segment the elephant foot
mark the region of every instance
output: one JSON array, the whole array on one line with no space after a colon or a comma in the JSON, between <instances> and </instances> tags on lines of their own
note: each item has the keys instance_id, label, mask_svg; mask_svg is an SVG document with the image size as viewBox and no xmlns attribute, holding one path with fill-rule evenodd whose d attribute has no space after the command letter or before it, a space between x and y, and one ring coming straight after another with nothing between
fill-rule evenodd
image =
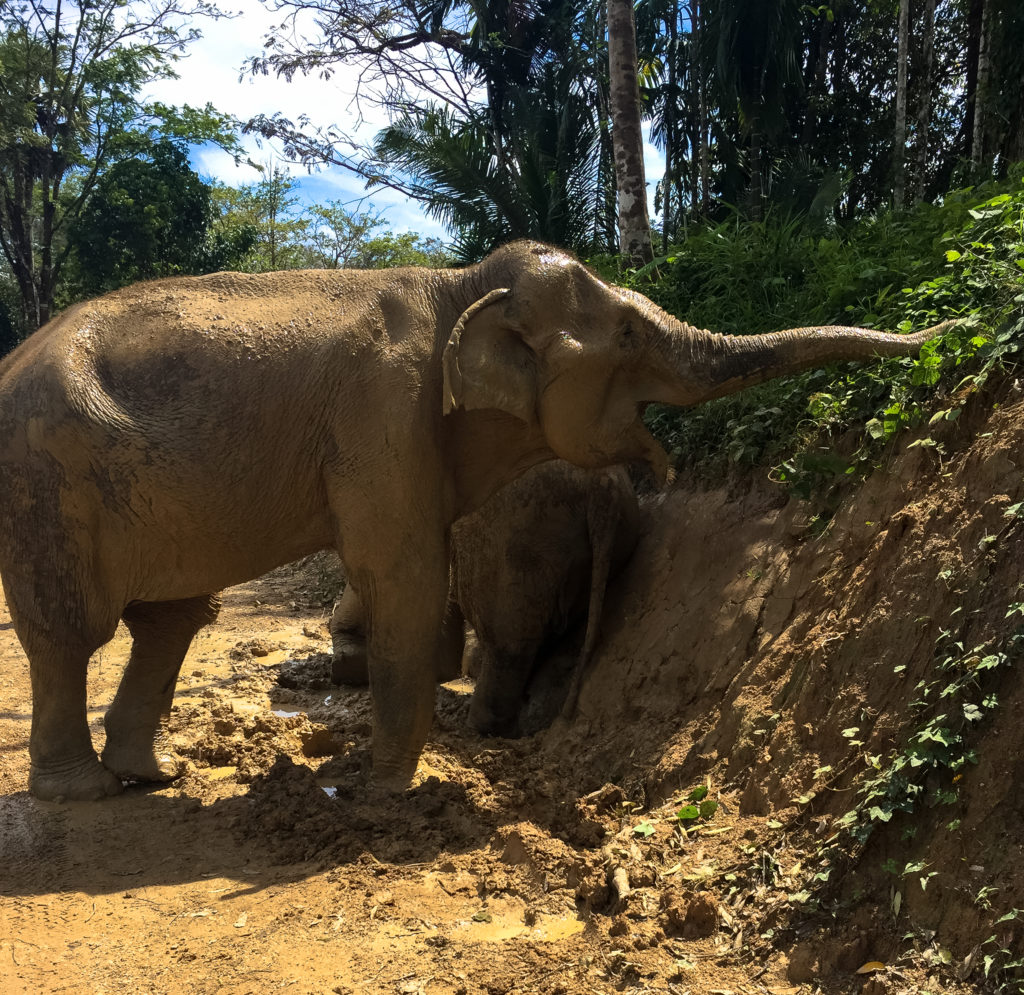
<instances>
[{"instance_id":1,"label":"elephant foot","mask_svg":"<svg viewBox=\"0 0 1024 995\"><path fill-rule=\"evenodd\" d=\"M88 759L56 767L49 765L44 767L34 764L30 767L29 790L36 798L46 801L96 801L123 792L123 785L118 776L102 764L94 754Z\"/></svg>"},{"instance_id":2,"label":"elephant foot","mask_svg":"<svg viewBox=\"0 0 1024 995\"><path fill-rule=\"evenodd\" d=\"M415 760L410 764L386 764L378 762L374 762L370 781L371 787L387 793L398 794L403 792L411 787L417 768L417 761Z\"/></svg>"},{"instance_id":3,"label":"elephant foot","mask_svg":"<svg viewBox=\"0 0 1024 995\"><path fill-rule=\"evenodd\" d=\"M124 781L147 783L164 783L172 781L181 775L184 769L184 761L168 746L161 735L156 742L145 749L135 748L108 743L102 754L103 765Z\"/></svg>"},{"instance_id":4,"label":"elephant foot","mask_svg":"<svg viewBox=\"0 0 1024 995\"><path fill-rule=\"evenodd\" d=\"M471 727L481 735L492 737L515 738L518 728L518 715L514 712L508 714L489 708L482 703L478 703L475 695L470 707L468 720Z\"/></svg>"},{"instance_id":5,"label":"elephant foot","mask_svg":"<svg viewBox=\"0 0 1024 995\"><path fill-rule=\"evenodd\" d=\"M365 642L334 638L331 678L334 684L361 687L369 685L369 669Z\"/></svg>"}]
</instances>

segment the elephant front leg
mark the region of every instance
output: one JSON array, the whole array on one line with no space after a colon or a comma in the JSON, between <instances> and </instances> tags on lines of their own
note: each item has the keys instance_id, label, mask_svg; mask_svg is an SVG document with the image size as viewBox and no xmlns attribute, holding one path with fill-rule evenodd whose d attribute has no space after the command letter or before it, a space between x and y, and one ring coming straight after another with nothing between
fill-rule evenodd
<instances>
[{"instance_id":1,"label":"elephant front leg","mask_svg":"<svg viewBox=\"0 0 1024 995\"><path fill-rule=\"evenodd\" d=\"M387 579L372 581L370 589L368 661L373 708L373 781L387 790L402 791L410 785L432 724L437 674L436 658L447 591L447 564L442 560L443 568L433 580L428 573L410 571L396 578L390 570Z\"/></svg>"},{"instance_id":2,"label":"elephant front leg","mask_svg":"<svg viewBox=\"0 0 1024 995\"><path fill-rule=\"evenodd\" d=\"M33 708L29 750L30 758L29 789L38 799L53 801L93 801L122 792L121 780L100 762L93 747L86 716L86 676L90 653L88 649L56 645L45 639L21 638L29 656L33 694Z\"/></svg>"},{"instance_id":3,"label":"elephant front leg","mask_svg":"<svg viewBox=\"0 0 1024 995\"><path fill-rule=\"evenodd\" d=\"M511 737L517 734L519 716L537 650L535 646L519 647L514 651L498 650L481 637L481 658L480 669L470 706L469 717L470 726L483 735Z\"/></svg>"},{"instance_id":4,"label":"elephant front leg","mask_svg":"<svg viewBox=\"0 0 1024 995\"><path fill-rule=\"evenodd\" d=\"M369 684L369 673L365 611L353 585L349 583L334 610L329 625L332 641L332 683L360 688ZM440 629L435 670L437 682L441 683L458 678L461 674L461 666L465 640L463 616L457 604L450 601L444 614Z\"/></svg>"}]
</instances>

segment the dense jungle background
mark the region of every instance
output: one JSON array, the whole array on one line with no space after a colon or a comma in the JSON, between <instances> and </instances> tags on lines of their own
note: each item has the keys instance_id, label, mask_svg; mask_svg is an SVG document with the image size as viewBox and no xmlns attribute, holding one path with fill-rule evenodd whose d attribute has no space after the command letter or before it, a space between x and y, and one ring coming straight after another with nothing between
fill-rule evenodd
<instances>
[{"instance_id":1,"label":"dense jungle background","mask_svg":"<svg viewBox=\"0 0 1024 995\"><path fill-rule=\"evenodd\" d=\"M687 412L650 409L647 420L673 456L677 483L645 499L642 543L609 594L601 642L575 718L523 740L482 740L466 727L467 680L438 690L438 716L416 789L396 800L367 793L368 697L330 685L326 619L343 579L326 556L228 592L226 614L190 651L172 718L172 740L191 765L181 781L93 806L41 805L27 794L28 666L0 605L0 991L307 992L910 992L1024 991L1024 836L1021 807L1024 607L1021 352L1024 347L1024 14L1016 0L787 0L396 2L278 0L283 24L242 70L288 80L353 64L389 122L369 145L268 109L253 120L145 100L147 82L189 68L184 56L215 8L202 0L17 0L0 5L0 355L73 302L145 278L228 269L468 264L510 238L535 237L573 249L608 279L635 288L692 324L735 335L830 322L911 331L954 316L962 323L911 359L806 372ZM371 207L303 201L293 167L343 169L415 199L446 228L443 240L395 230ZM619 193L643 164L613 155L624 125L607 48L624 31L636 42L628 91L661 160L650 213L625 232ZM193 150L210 142L241 157L252 134L277 152L258 182L234 189L195 172ZM123 633L93 661L89 716L99 724L128 650Z\"/></svg>"}]
</instances>

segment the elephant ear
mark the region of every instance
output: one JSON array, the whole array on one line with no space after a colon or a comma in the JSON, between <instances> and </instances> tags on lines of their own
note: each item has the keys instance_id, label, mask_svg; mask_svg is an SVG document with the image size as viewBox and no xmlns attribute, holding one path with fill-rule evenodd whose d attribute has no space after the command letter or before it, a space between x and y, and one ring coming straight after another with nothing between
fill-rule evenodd
<instances>
[{"instance_id":1,"label":"elephant ear","mask_svg":"<svg viewBox=\"0 0 1024 995\"><path fill-rule=\"evenodd\" d=\"M521 334L507 321L504 307L495 306L510 296L510 289L494 289L466 309L454 327L443 354L444 398L443 402L445 415L457 407L468 409L492 408L504 411L529 423L536 421L537 392L537 361L534 352L524 341Z\"/></svg>"}]
</instances>

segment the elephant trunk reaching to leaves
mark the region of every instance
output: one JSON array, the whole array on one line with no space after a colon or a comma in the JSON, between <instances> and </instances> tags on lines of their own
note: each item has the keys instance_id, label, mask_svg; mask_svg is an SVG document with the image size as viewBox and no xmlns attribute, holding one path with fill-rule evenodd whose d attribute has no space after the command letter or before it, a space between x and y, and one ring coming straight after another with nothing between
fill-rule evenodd
<instances>
[{"instance_id":1,"label":"elephant trunk reaching to leaves","mask_svg":"<svg viewBox=\"0 0 1024 995\"><path fill-rule=\"evenodd\" d=\"M318 271L178 278L134 286L68 309L0 362L0 572L13 623L30 662L33 696L30 787L39 798L93 799L120 791L124 780L164 780L176 774L175 757L160 749L160 730L184 655L195 632L217 614L216 592L326 546L337 548L366 603L373 712L373 777L386 788L409 785L432 721L434 675L429 647L436 645L449 589L448 531L454 522L532 466L557 457L590 469L643 459L663 480L668 459L640 420L646 402L690 406L767 379L836 360L911 355L946 325L905 336L845 328L807 328L761 336L729 337L691 328L639 295L607 285L567 253L535 243L517 241L465 270ZM106 741L101 759L94 752L86 717L86 669L91 654L110 639L123 617L135 640L117 695L105 717Z\"/></svg>"},{"instance_id":2,"label":"elephant trunk reaching to leaves","mask_svg":"<svg viewBox=\"0 0 1024 995\"><path fill-rule=\"evenodd\" d=\"M639 537L639 505L629 474L621 467L589 472L559 460L536 466L492 496L481 508L454 523L451 533L452 578L451 599L437 655L436 674L443 681L459 674L463 648L463 619L471 624L477 636L477 683L470 711L470 724L485 734L510 735L516 732L525 692L540 655L578 623L585 622L584 636L561 704L564 715L572 712L586 666L595 650L608 580L626 563ZM337 605L330 624L335 653L333 673L337 683L364 684L368 681L365 620L361 600L350 583Z\"/></svg>"}]
</instances>

